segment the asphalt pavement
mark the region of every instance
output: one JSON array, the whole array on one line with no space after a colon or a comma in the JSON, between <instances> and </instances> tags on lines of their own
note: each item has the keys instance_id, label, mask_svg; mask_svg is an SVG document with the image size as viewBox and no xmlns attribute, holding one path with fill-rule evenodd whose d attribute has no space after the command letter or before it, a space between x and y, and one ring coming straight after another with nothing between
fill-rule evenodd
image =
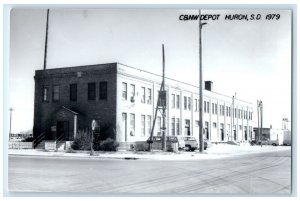
<instances>
[{"instance_id":1,"label":"asphalt pavement","mask_svg":"<svg viewBox=\"0 0 300 201\"><path fill-rule=\"evenodd\" d=\"M217 194L260 195L264 194L273 195L288 195L291 191L291 154L290 150L276 150L278 151L236 155L231 157L196 160L121 160L97 158L85 158L34 156L29 156L9 155L8 182L9 191L14 192L70 192L111 193L115 194L122 193L148 193L153 194L157 193L194 195L195 194Z\"/></svg>"}]
</instances>

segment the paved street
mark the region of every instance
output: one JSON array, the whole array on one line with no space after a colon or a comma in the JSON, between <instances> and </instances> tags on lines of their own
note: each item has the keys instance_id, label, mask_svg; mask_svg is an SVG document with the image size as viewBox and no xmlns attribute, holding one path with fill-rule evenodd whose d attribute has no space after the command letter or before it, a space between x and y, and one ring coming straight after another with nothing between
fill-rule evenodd
<instances>
[{"instance_id":1,"label":"paved street","mask_svg":"<svg viewBox=\"0 0 300 201\"><path fill-rule=\"evenodd\" d=\"M220 159L168 161L160 160L124 160L89 158L90 159L78 158L48 157L32 156L9 156L9 191L58 192L82 192L105 193L243 193L247 194L262 193L269 193L273 194L282 193L290 193L291 189L291 155L289 150L238 156Z\"/></svg>"}]
</instances>

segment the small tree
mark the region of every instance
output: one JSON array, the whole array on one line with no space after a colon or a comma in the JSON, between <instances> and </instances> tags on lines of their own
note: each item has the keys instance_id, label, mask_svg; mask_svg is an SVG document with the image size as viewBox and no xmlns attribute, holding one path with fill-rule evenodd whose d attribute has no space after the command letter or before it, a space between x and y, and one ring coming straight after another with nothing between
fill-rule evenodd
<instances>
[{"instance_id":1,"label":"small tree","mask_svg":"<svg viewBox=\"0 0 300 201\"><path fill-rule=\"evenodd\" d=\"M77 134L75 139L74 140L73 144L71 145L72 149L77 150L90 150L91 148L91 132L86 130L79 130Z\"/></svg>"}]
</instances>

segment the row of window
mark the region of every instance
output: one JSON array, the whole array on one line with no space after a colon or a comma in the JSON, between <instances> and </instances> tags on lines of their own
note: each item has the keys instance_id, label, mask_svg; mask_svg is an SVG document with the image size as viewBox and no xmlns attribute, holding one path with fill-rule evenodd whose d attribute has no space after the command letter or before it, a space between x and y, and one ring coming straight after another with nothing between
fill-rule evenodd
<instances>
[{"instance_id":1,"label":"row of window","mask_svg":"<svg viewBox=\"0 0 300 201\"><path fill-rule=\"evenodd\" d=\"M86 83L88 84L87 99L90 100L96 100L96 82L91 82L93 83ZM100 82L99 85L99 100L107 100L107 82ZM72 101L76 102L78 94L77 93L77 84L70 84L69 87L69 95L70 101ZM52 90L52 101L55 102L59 101L60 99L60 86L58 85L53 85ZM49 102L50 100L50 87L48 86L44 86L43 89L43 102Z\"/></svg>"},{"instance_id":2,"label":"row of window","mask_svg":"<svg viewBox=\"0 0 300 201\"><path fill-rule=\"evenodd\" d=\"M151 88L149 88L141 87L141 103L143 103L152 104L152 92ZM128 83L124 82L122 84L122 96L123 100L127 100L128 98L128 93L127 84ZM135 86L134 84L130 84L130 100L133 101L134 101L135 93ZM146 95L147 97L147 102L146 99Z\"/></svg>"}]
</instances>

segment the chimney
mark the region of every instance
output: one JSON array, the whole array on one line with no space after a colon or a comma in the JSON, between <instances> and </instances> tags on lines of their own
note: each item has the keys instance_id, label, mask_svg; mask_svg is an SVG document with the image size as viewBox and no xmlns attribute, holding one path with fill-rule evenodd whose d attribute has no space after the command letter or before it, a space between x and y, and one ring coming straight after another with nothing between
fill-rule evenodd
<instances>
[{"instance_id":1,"label":"chimney","mask_svg":"<svg viewBox=\"0 0 300 201\"><path fill-rule=\"evenodd\" d=\"M212 91L213 89L213 82L211 81L205 81L205 90Z\"/></svg>"}]
</instances>

